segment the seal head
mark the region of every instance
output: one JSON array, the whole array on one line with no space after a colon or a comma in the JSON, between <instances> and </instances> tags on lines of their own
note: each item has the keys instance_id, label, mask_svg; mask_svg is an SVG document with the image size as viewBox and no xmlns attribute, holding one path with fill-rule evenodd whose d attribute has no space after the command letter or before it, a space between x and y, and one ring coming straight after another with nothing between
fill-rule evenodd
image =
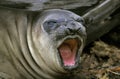
<instances>
[{"instance_id":1,"label":"seal head","mask_svg":"<svg viewBox=\"0 0 120 79\"><path fill-rule=\"evenodd\" d=\"M86 31L84 26L83 25L83 19L79 16L69 11L57 9L51 9L53 10L48 10L44 11L38 15L36 19L34 19L32 27L29 27L28 34L28 44L32 58L37 65L36 66L35 64L33 69L39 74L43 76L47 74L48 77L45 76L44 78L54 79L54 78L57 79L53 76L57 76L64 77L59 75L64 75L69 73L72 72L79 67L80 60L80 56L85 43L86 35ZM39 68L40 66L40 70ZM50 78L51 76L52 78ZM37 66L39 67L36 67Z\"/></svg>"},{"instance_id":2,"label":"seal head","mask_svg":"<svg viewBox=\"0 0 120 79\"><path fill-rule=\"evenodd\" d=\"M56 53L57 57L56 57L58 60L61 66L65 69L70 70L78 67L80 59L80 55L84 45L85 41L86 34L85 29L85 27L83 25L83 21L82 17L79 16L69 11L61 10L54 10L50 11L48 10L42 15L47 15L44 18L44 19L41 24L43 24L40 26L42 26L41 28L46 35L50 38L52 44L51 45L55 50L57 52L50 52L52 53ZM49 12L49 14L46 14L46 12L48 13Z\"/></svg>"}]
</instances>

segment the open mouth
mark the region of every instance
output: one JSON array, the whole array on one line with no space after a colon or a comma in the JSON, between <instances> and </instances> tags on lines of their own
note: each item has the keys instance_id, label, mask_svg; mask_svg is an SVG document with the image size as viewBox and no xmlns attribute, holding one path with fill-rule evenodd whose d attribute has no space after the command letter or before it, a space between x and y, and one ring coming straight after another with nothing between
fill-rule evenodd
<instances>
[{"instance_id":1,"label":"open mouth","mask_svg":"<svg viewBox=\"0 0 120 79\"><path fill-rule=\"evenodd\" d=\"M75 67L78 62L77 62L79 59L78 55L78 51L80 47L80 43L81 44L79 39L77 38L71 38L64 40L60 46L58 48L59 53L61 60L63 66L66 67L71 67L69 68L74 67Z\"/></svg>"}]
</instances>

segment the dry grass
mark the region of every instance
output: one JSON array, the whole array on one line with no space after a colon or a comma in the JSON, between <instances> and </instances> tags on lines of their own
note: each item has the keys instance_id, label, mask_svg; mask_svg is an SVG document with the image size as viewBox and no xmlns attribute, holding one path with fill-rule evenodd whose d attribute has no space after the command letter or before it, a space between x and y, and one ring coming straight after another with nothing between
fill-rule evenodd
<instances>
[{"instance_id":1,"label":"dry grass","mask_svg":"<svg viewBox=\"0 0 120 79\"><path fill-rule=\"evenodd\" d=\"M80 79L120 79L120 48L117 47L113 45L110 45L102 41L95 41L93 45L90 49L90 50L84 53L83 52L82 60L82 64L81 68L82 67L81 71L79 75L82 74L83 77L83 75L86 77Z\"/></svg>"}]
</instances>

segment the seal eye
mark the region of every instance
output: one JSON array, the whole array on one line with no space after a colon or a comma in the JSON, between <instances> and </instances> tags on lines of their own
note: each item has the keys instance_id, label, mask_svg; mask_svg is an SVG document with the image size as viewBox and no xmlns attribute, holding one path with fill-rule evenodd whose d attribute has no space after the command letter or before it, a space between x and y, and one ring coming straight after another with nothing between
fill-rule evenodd
<instances>
[{"instance_id":1,"label":"seal eye","mask_svg":"<svg viewBox=\"0 0 120 79\"><path fill-rule=\"evenodd\" d=\"M55 30L55 29L57 26L57 21L55 20L50 20L45 22L44 22L43 26L45 31L49 33L51 30Z\"/></svg>"},{"instance_id":2,"label":"seal eye","mask_svg":"<svg viewBox=\"0 0 120 79\"><path fill-rule=\"evenodd\" d=\"M49 27L52 27L56 25L57 21L53 20L52 21L48 21L47 23Z\"/></svg>"}]
</instances>

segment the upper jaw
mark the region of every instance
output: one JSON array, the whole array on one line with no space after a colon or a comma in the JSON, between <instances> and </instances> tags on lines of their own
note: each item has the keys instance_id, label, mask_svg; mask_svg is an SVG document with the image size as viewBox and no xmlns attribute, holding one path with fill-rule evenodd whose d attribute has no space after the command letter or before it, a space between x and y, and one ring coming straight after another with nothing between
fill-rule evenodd
<instances>
[{"instance_id":1,"label":"upper jaw","mask_svg":"<svg viewBox=\"0 0 120 79\"><path fill-rule=\"evenodd\" d=\"M73 36L68 36L64 38L60 41L59 41L57 46L58 52L58 58L61 65L65 70L71 70L76 69L79 65L80 58L80 54L81 52L80 51L82 47L83 40L80 36L76 35L71 35Z\"/></svg>"}]
</instances>

